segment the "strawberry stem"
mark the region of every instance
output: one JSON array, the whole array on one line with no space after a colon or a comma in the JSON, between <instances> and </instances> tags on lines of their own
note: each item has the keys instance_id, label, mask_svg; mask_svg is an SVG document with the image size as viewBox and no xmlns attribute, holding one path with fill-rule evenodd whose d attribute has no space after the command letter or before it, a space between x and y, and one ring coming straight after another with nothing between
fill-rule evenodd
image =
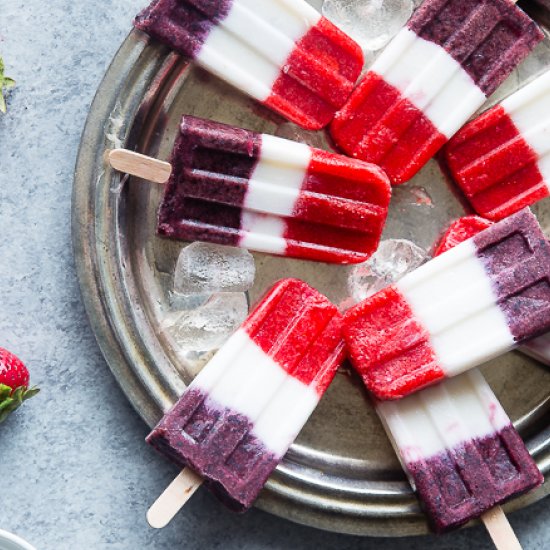
<instances>
[{"instance_id":1,"label":"strawberry stem","mask_svg":"<svg viewBox=\"0 0 550 550\"><path fill-rule=\"evenodd\" d=\"M28 388L25 386L21 386L17 388L13 389L10 387L0 383L0 424L9 416L9 414L19 408L23 402L31 398L39 392L39 388Z\"/></svg>"}]
</instances>

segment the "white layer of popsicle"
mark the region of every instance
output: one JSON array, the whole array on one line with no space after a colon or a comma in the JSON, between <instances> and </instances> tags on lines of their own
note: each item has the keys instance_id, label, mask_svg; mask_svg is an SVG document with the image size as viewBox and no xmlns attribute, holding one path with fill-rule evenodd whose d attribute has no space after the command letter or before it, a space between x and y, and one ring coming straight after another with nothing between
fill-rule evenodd
<instances>
[{"instance_id":1,"label":"white layer of popsicle","mask_svg":"<svg viewBox=\"0 0 550 550\"><path fill-rule=\"evenodd\" d=\"M245 91L254 98L262 102L268 99L286 61L300 39L319 22L322 15L305 2L289 0L233 0L229 15L212 30L197 57L197 62L214 74L236 87Z\"/></svg>"},{"instance_id":2,"label":"white layer of popsicle","mask_svg":"<svg viewBox=\"0 0 550 550\"><path fill-rule=\"evenodd\" d=\"M550 70L503 101L501 105L511 119L525 141L537 154L539 158L537 164L540 172L550 189Z\"/></svg>"},{"instance_id":3,"label":"white layer of popsicle","mask_svg":"<svg viewBox=\"0 0 550 550\"><path fill-rule=\"evenodd\" d=\"M370 70L382 77L427 116L440 132L448 138L454 135L475 110L485 102L486 97L459 63L440 46L419 36L405 26L377 59Z\"/></svg>"},{"instance_id":4,"label":"white layer of popsicle","mask_svg":"<svg viewBox=\"0 0 550 550\"><path fill-rule=\"evenodd\" d=\"M239 329L227 342L195 379L189 389L197 388L209 396L209 404L244 415L253 423L252 433L258 437L268 449L278 456L282 456L296 437L318 403L320 396L314 389L288 374L282 367L261 349L243 329Z\"/></svg>"},{"instance_id":5,"label":"white layer of popsicle","mask_svg":"<svg viewBox=\"0 0 550 550\"><path fill-rule=\"evenodd\" d=\"M397 401L377 402L376 408L404 466L411 462L427 459L459 446L463 443L493 435L510 425L510 420L486 381L477 369L473 369L468 372L439 384Z\"/></svg>"},{"instance_id":6,"label":"white layer of popsicle","mask_svg":"<svg viewBox=\"0 0 550 550\"><path fill-rule=\"evenodd\" d=\"M242 229L246 232L241 242L243 247L275 254L284 254L287 244L284 234L286 230L285 221L275 216L291 217L299 197L302 184L306 175L312 155L311 148L306 145L263 134L260 159L248 183L248 188L243 205L242 220ZM273 216L257 213L257 212L271 212Z\"/></svg>"},{"instance_id":7,"label":"white layer of popsicle","mask_svg":"<svg viewBox=\"0 0 550 550\"><path fill-rule=\"evenodd\" d=\"M497 299L489 277L479 257L474 242L470 240L462 243L446 253L433 259L397 282L396 286L410 305L416 318L430 333L430 342L437 356L438 363L446 375L450 377L465 371L507 351L514 346L514 338L509 328L504 314L497 304Z\"/></svg>"}]
</instances>

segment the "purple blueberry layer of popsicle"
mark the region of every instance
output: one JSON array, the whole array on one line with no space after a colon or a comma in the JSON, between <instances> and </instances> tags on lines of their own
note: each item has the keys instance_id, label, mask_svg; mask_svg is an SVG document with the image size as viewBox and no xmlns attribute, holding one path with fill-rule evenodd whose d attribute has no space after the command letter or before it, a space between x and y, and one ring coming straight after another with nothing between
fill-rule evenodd
<instances>
[{"instance_id":1,"label":"purple blueberry layer of popsicle","mask_svg":"<svg viewBox=\"0 0 550 550\"><path fill-rule=\"evenodd\" d=\"M486 96L491 95L510 73L543 37L541 30L524 12L509 0L430 0L423 3L408 23L408 27L421 37L442 46L464 69Z\"/></svg>"},{"instance_id":2,"label":"purple blueberry layer of popsicle","mask_svg":"<svg viewBox=\"0 0 550 550\"><path fill-rule=\"evenodd\" d=\"M534 220L533 214L526 209L478 234L474 238L478 256L483 262L485 269L492 281L493 288L496 292L500 308L505 314L509 328L516 342L520 342L537 336L550 329L550 282L548 278L550 271L550 249L539 225Z\"/></svg>"},{"instance_id":3,"label":"purple blueberry layer of popsicle","mask_svg":"<svg viewBox=\"0 0 550 550\"><path fill-rule=\"evenodd\" d=\"M241 512L249 508L254 502L269 476L281 459L267 449L261 441L251 433L253 426L250 420L243 415L220 406L209 399L207 395L197 389L190 389L147 438L147 442L182 467L189 466L202 477L214 493L231 509Z\"/></svg>"},{"instance_id":4,"label":"purple blueberry layer of popsicle","mask_svg":"<svg viewBox=\"0 0 550 550\"><path fill-rule=\"evenodd\" d=\"M517 431L510 425L498 433L473 442L466 443L457 448L424 460L407 464L407 468L435 531L442 532L455 528L511 497L540 485L544 479L527 450Z\"/></svg>"},{"instance_id":5,"label":"purple blueberry layer of popsicle","mask_svg":"<svg viewBox=\"0 0 550 550\"><path fill-rule=\"evenodd\" d=\"M233 0L221 0L213 2L200 2L194 5L192 1L170 0L157 0L139 13L134 22L135 26L171 48L193 59L197 55L210 33L220 21L226 18L233 4Z\"/></svg>"},{"instance_id":6,"label":"purple blueberry layer of popsicle","mask_svg":"<svg viewBox=\"0 0 550 550\"><path fill-rule=\"evenodd\" d=\"M261 138L259 134L247 130L236 128L205 120L185 116L173 152L171 162L173 167L172 174L165 191L165 198L159 212L158 233L163 236L188 240L199 240L234 246L239 244L239 230L241 226L241 208L221 204L223 197L217 195L230 193L232 197L224 197L233 204L243 204L246 187L238 184L238 180L249 180L259 159L261 144ZM190 198L189 195L206 196L210 193L216 193L216 202L212 202ZM221 181L221 185L213 187L213 174L217 174ZM234 228L234 234L219 231L218 227ZM197 220L196 228L193 232L192 220ZM180 221L183 225L179 229Z\"/></svg>"}]
</instances>

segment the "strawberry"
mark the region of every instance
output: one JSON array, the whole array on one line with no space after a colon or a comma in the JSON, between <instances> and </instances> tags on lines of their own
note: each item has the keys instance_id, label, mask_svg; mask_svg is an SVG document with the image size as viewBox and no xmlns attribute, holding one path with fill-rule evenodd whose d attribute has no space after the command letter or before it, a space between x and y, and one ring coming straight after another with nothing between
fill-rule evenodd
<instances>
[{"instance_id":1,"label":"strawberry","mask_svg":"<svg viewBox=\"0 0 550 550\"><path fill-rule=\"evenodd\" d=\"M8 415L20 406L23 402L32 397L39 391L37 388L28 388L29 382L29 374L26 367L15 355L0 347L0 423L4 421Z\"/></svg>"}]
</instances>

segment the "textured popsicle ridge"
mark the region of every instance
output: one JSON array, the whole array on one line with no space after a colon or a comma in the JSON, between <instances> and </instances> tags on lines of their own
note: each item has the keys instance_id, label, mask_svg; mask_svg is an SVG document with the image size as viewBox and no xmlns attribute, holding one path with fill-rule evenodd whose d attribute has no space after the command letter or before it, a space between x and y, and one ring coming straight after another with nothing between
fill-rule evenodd
<instances>
[{"instance_id":1,"label":"textured popsicle ridge","mask_svg":"<svg viewBox=\"0 0 550 550\"><path fill-rule=\"evenodd\" d=\"M548 187L537 165L538 157L536 153L524 140L510 118L500 106L496 106L474 121L465 126L446 147L444 157L453 179L464 193L477 213L492 220L500 220L548 196Z\"/></svg>"},{"instance_id":2,"label":"textured popsicle ridge","mask_svg":"<svg viewBox=\"0 0 550 550\"><path fill-rule=\"evenodd\" d=\"M363 63L363 55L361 47L324 17L297 43L296 48L288 58L272 88L272 93L266 101L266 105L280 112L304 128L319 129L330 123L336 111L343 106L351 94L362 69Z\"/></svg>"},{"instance_id":3,"label":"textured popsicle ridge","mask_svg":"<svg viewBox=\"0 0 550 550\"><path fill-rule=\"evenodd\" d=\"M367 388L379 399L396 399L443 379L445 375L430 341L429 332L416 318L408 302L395 286L390 286L345 313L344 334L353 365L361 376Z\"/></svg>"},{"instance_id":4,"label":"textured popsicle ridge","mask_svg":"<svg viewBox=\"0 0 550 550\"><path fill-rule=\"evenodd\" d=\"M479 516L495 506L503 503L510 498L533 489L543 483L543 477L526 449L523 441L513 426L509 425L496 434L489 435L483 438L467 442L457 447L420 461L410 462L406 465L419 497L435 531L442 532L455 528Z\"/></svg>"},{"instance_id":5,"label":"textured popsicle ridge","mask_svg":"<svg viewBox=\"0 0 550 550\"><path fill-rule=\"evenodd\" d=\"M190 388L147 438L147 442L168 458L181 467L190 467L202 476L209 487L229 508L239 512L245 511L252 505L269 476L281 459L266 448L263 442L252 434L253 425L247 417L209 400L207 394L198 389Z\"/></svg>"},{"instance_id":6,"label":"textured popsicle ridge","mask_svg":"<svg viewBox=\"0 0 550 550\"><path fill-rule=\"evenodd\" d=\"M550 117L544 115L550 111L550 73L546 73L505 100L466 125L451 139L444 149L443 161L447 164L451 176L469 200L476 212L492 220L500 220L549 195L550 173Z\"/></svg>"},{"instance_id":7,"label":"textured popsicle ridge","mask_svg":"<svg viewBox=\"0 0 550 550\"><path fill-rule=\"evenodd\" d=\"M172 173L165 190L164 197L159 210L158 233L167 237L192 241L198 240L236 246L239 242L240 216L240 208L219 206L207 200L198 200L191 197L195 188L203 189L215 196L219 196L221 203L227 202L239 204L243 202L245 190L242 183L249 180L259 158L261 143L259 134L242 129L232 128L210 121L183 116L179 132L171 157ZM220 174L220 185L216 186L211 175ZM219 226L226 230L220 232Z\"/></svg>"},{"instance_id":8,"label":"textured popsicle ridge","mask_svg":"<svg viewBox=\"0 0 550 550\"><path fill-rule=\"evenodd\" d=\"M430 0L422 4L409 21L408 27L423 39L433 42L445 49L463 68L486 96L491 95L513 70L545 36L533 20L526 15L521 9L508 0Z\"/></svg>"},{"instance_id":9,"label":"textured popsicle ridge","mask_svg":"<svg viewBox=\"0 0 550 550\"><path fill-rule=\"evenodd\" d=\"M333 378L344 356L344 346L341 334L341 317L335 307L323 296L302 281L287 279L276 284L259 303L242 327L237 331L197 377L173 408L166 414L146 441L181 466L189 466L202 476L215 493L230 507L242 512L252 505L269 476L302 428Z\"/></svg>"},{"instance_id":10,"label":"textured popsicle ridge","mask_svg":"<svg viewBox=\"0 0 550 550\"><path fill-rule=\"evenodd\" d=\"M295 205L292 215L298 218L337 227L353 229L365 234L380 235L384 227L391 193L389 185L386 185L387 177L379 167L318 149L311 149L311 157L307 173L302 183L299 199ZM370 186L365 184L371 182Z\"/></svg>"},{"instance_id":11,"label":"textured popsicle ridge","mask_svg":"<svg viewBox=\"0 0 550 550\"><path fill-rule=\"evenodd\" d=\"M305 283L292 279L288 279L280 283L276 293L270 293L257 307L245 322L242 327L256 344L290 375L306 385L314 388L318 394L322 395L330 383L343 353L343 343L341 333L341 317L337 309L327 298Z\"/></svg>"},{"instance_id":12,"label":"textured popsicle ridge","mask_svg":"<svg viewBox=\"0 0 550 550\"><path fill-rule=\"evenodd\" d=\"M496 224L475 236L473 240L478 250L478 254L490 278L501 309L505 314L507 322L516 342L522 342L539 335L550 329L550 246L533 214L527 209Z\"/></svg>"},{"instance_id":13,"label":"textured popsicle ridge","mask_svg":"<svg viewBox=\"0 0 550 550\"><path fill-rule=\"evenodd\" d=\"M374 295L350 310L345 314L344 333L352 361L369 389L380 399L397 399L447 377L451 377L491 359L550 329L550 245L544 237L536 219L528 210L524 210L465 241L406 276L394 285Z\"/></svg>"},{"instance_id":14,"label":"textured popsicle ridge","mask_svg":"<svg viewBox=\"0 0 550 550\"><path fill-rule=\"evenodd\" d=\"M302 0L225 0L221 2L202 0L156 0L135 19L135 26L184 55L193 59L208 70L299 125L311 129L320 129L331 121L335 112L345 103L352 91L363 65L363 52L355 42Z\"/></svg>"},{"instance_id":15,"label":"textured popsicle ridge","mask_svg":"<svg viewBox=\"0 0 550 550\"><path fill-rule=\"evenodd\" d=\"M478 370L474 370L398 401L377 402L377 410L413 487L416 491L435 531L440 532L458 527L511 497L534 488L543 482L542 475L493 392Z\"/></svg>"},{"instance_id":16,"label":"textured popsicle ridge","mask_svg":"<svg viewBox=\"0 0 550 550\"><path fill-rule=\"evenodd\" d=\"M365 261L378 246L387 215L391 191L386 175L378 167L290 141L184 115L172 156L173 169L159 212L158 233L167 237L186 240L199 240L249 248L257 251L331 262L347 263Z\"/></svg>"},{"instance_id":17,"label":"textured popsicle ridge","mask_svg":"<svg viewBox=\"0 0 550 550\"><path fill-rule=\"evenodd\" d=\"M331 133L338 146L349 155L382 166L394 186L408 181L435 153L445 143L447 138L423 112L395 86L388 83L383 76L372 70L364 77L342 110L337 113L331 125Z\"/></svg>"}]
</instances>

